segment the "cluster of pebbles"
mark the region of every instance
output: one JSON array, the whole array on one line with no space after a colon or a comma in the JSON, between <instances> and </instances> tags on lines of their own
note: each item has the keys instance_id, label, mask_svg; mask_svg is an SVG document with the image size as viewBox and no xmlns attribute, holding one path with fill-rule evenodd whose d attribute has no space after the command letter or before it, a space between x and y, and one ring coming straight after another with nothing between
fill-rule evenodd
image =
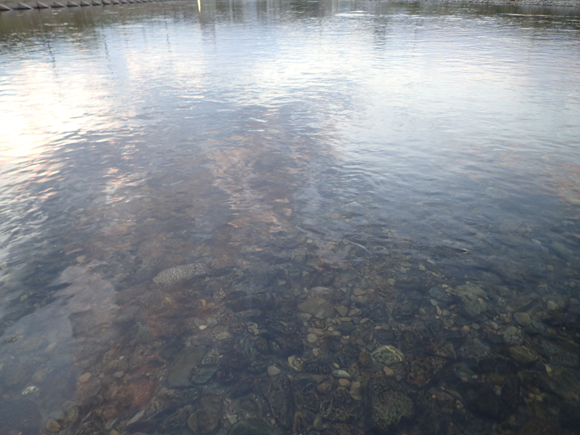
<instances>
[{"instance_id":1,"label":"cluster of pebbles","mask_svg":"<svg viewBox=\"0 0 580 435\"><path fill-rule=\"evenodd\" d=\"M82 373L75 379L76 400L64 402L59 411L41 416L34 400L39 393L50 394L41 379L24 397L5 401L0 416L2 434L24 427L23 434L98 435L184 435L305 434L342 435L371 433L448 434L573 434L580 425L580 328L577 322L580 304L573 296L578 281L568 280L566 291L552 292L546 284L526 293L505 287L466 282L454 285L426 283L422 288L407 289L394 278L386 278L370 263L356 272L350 269L322 271L309 287L288 287L275 266L276 285L269 291L236 270L217 273L208 264L196 263L166 269L157 274L147 285L122 290L112 323L115 333L81 339L79 353L86 357L76 362Z\"/></svg>"}]
</instances>

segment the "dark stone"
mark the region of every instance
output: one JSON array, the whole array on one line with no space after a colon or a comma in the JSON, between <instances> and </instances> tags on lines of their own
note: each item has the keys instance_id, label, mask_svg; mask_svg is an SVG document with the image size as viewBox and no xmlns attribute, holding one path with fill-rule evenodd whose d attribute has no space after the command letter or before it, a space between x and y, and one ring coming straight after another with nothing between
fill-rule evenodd
<instances>
[{"instance_id":1,"label":"dark stone","mask_svg":"<svg viewBox=\"0 0 580 435\"><path fill-rule=\"evenodd\" d=\"M511 376L506 379L501 387L501 394L498 394L492 385L488 384L468 384L463 386L464 392L464 401L466 408L475 413L499 421L504 419L517 409L520 402L519 382L515 376Z\"/></svg>"},{"instance_id":2,"label":"dark stone","mask_svg":"<svg viewBox=\"0 0 580 435\"><path fill-rule=\"evenodd\" d=\"M279 431L275 427L271 426L268 422L260 419L249 419L237 423L232 426L227 435L279 435Z\"/></svg>"},{"instance_id":3,"label":"dark stone","mask_svg":"<svg viewBox=\"0 0 580 435\"><path fill-rule=\"evenodd\" d=\"M371 414L372 424L381 431L387 432L392 426L396 426L402 418L410 418L414 412L414 406L412 401L403 391L397 391L397 386L390 383L382 377L378 377L369 382Z\"/></svg>"},{"instance_id":4,"label":"dark stone","mask_svg":"<svg viewBox=\"0 0 580 435\"><path fill-rule=\"evenodd\" d=\"M432 298L437 300L441 302L448 303L452 301L452 299L444 290L439 288L440 287L433 287L429 290L429 294Z\"/></svg>"},{"instance_id":5,"label":"dark stone","mask_svg":"<svg viewBox=\"0 0 580 435\"><path fill-rule=\"evenodd\" d=\"M414 303L408 300L406 300L395 304L393 311L393 316L397 319L402 319L410 317L414 314L417 309Z\"/></svg>"},{"instance_id":6,"label":"dark stone","mask_svg":"<svg viewBox=\"0 0 580 435\"><path fill-rule=\"evenodd\" d=\"M506 375L515 374L517 371L517 366L514 362L507 358L498 355L494 355L483 359L479 362L478 367L481 373L487 374L494 373L502 375Z\"/></svg>"},{"instance_id":7,"label":"dark stone","mask_svg":"<svg viewBox=\"0 0 580 435\"><path fill-rule=\"evenodd\" d=\"M219 426L222 408L222 399L216 395L207 395L199 398L196 404L197 410L191 414L187 422L190 429L195 433L201 435L210 435L214 433Z\"/></svg>"},{"instance_id":8,"label":"dark stone","mask_svg":"<svg viewBox=\"0 0 580 435\"><path fill-rule=\"evenodd\" d=\"M364 435L364 431L352 425L344 423L338 423L331 426L322 433L322 435Z\"/></svg>"},{"instance_id":9,"label":"dark stone","mask_svg":"<svg viewBox=\"0 0 580 435\"><path fill-rule=\"evenodd\" d=\"M372 320L377 323L388 323L388 314L384 304L372 304L372 305L363 309L363 313L364 317L370 318Z\"/></svg>"},{"instance_id":10,"label":"dark stone","mask_svg":"<svg viewBox=\"0 0 580 435\"><path fill-rule=\"evenodd\" d=\"M223 384L229 384L238 381L244 372L248 367L250 363L249 358L242 352L238 351L234 351L224 356L220 362L216 375L216 380Z\"/></svg>"},{"instance_id":11,"label":"dark stone","mask_svg":"<svg viewBox=\"0 0 580 435\"><path fill-rule=\"evenodd\" d=\"M549 358L550 362L553 364L557 364L573 368L577 367L580 363L580 352L576 349L570 347L563 343L557 343L544 338L541 338L536 341L536 351L545 357Z\"/></svg>"},{"instance_id":12,"label":"dark stone","mask_svg":"<svg viewBox=\"0 0 580 435\"><path fill-rule=\"evenodd\" d=\"M192 371L202 360L205 354L205 350L197 347L190 347L182 350L169 372L167 378L168 384L170 388L183 387L191 387L190 376Z\"/></svg>"},{"instance_id":13,"label":"dark stone","mask_svg":"<svg viewBox=\"0 0 580 435\"><path fill-rule=\"evenodd\" d=\"M338 388L331 395L330 400L326 401L321 404L321 415L325 418L332 421L351 422L356 421L362 417L363 410L360 402L353 399L347 389L343 388Z\"/></svg>"},{"instance_id":14,"label":"dark stone","mask_svg":"<svg viewBox=\"0 0 580 435\"><path fill-rule=\"evenodd\" d=\"M285 429L290 429L293 424L293 418L294 414L293 410L294 401L291 383L286 376L273 376L263 381L261 385L262 393L268 402L272 414Z\"/></svg>"},{"instance_id":15,"label":"dark stone","mask_svg":"<svg viewBox=\"0 0 580 435\"><path fill-rule=\"evenodd\" d=\"M432 355L437 357L455 360L457 357L453 344L442 339L434 339L426 342L425 346L428 352Z\"/></svg>"},{"instance_id":16,"label":"dark stone","mask_svg":"<svg viewBox=\"0 0 580 435\"><path fill-rule=\"evenodd\" d=\"M578 431L580 427L580 403L570 401L566 401L561 405L560 412L560 422L561 426L573 432L573 433Z\"/></svg>"},{"instance_id":17,"label":"dark stone","mask_svg":"<svg viewBox=\"0 0 580 435\"><path fill-rule=\"evenodd\" d=\"M308 373L322 375L329 375L331 372L331 362L321 361L310 361L305 363L303 367L303 371Z\"/></svg>"},{"instance_id":18,"label":"dark stone","mask_svg":"<svg viewBox=\"0 0 580 435\"><path fill-rule=\"evenodd\" d=\"M421 387L425 386L432 381L433 376L439 372L447 364L447 360L435 357L416 357L409 363L409 371L407 381L412 384Z\"/></svg>"},{"instance_id":19,"label":"dark stone","mask_svg":"<svg viewBox=\"0 0 580 435\"><path fill-rule=\"evenodd\" d=\"M301 337L298 335L283 335L275 338L269 342L270 350L276 355L280 357L287 357L293 355L302 355L304 347Z\"/></svg>"}]
</instances>

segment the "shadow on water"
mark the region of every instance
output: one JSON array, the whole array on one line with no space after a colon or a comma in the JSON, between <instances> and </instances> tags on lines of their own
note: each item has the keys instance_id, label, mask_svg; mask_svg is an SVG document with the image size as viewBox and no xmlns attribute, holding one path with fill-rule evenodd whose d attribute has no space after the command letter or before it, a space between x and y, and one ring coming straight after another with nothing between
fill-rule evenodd
<instances>
[{"instance_id":1,"label":"shadow on water","mask_svg":"<svg viewBox=\"0 0 580 435\"><path fill-rule=\"evenodd\" d=\"M545 97L543 87L530 98L546 98L546 116L561 119L558 131L548 132L528 122L537 112L503 111L504 96L483 105L494 86L478 88L463 67L490 80L515 78L495 46L513 43L512 31L525 42L540 43L528 29L553 30L574 49L578 13L514 7L350 2L201 1L197 4L184 2L0 14L0 66L0 108L11 107L9 141L2 145L0 312L0 431L4 434L203 434L522 433L573 433L579 419L579 308L578 152L572 145L579 126L566 121L578 113L578 89L564 87L567 108L552 109L562 94ZM460 34L466 37L450 51L437 55L438 44ZM569 70L549 71L548 82L575 76L574 63ZM458 109L444 105L428 93L444 92ZM477 46L473 25L484 26L487 38ZM476 52L500 59L491 68ZM525 64L535 73L536 57Z\"/></svg>"}]
</instances>

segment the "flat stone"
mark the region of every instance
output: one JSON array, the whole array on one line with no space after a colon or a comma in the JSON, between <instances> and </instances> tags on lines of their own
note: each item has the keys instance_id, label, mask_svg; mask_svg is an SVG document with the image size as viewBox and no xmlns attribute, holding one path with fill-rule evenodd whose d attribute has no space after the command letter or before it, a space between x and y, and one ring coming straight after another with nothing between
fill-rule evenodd
<instances>
[{"instance_id":1,"label":"flat stone","mask_svg":"<svg viewBox=\"0 0 580 435\"><path fill-rule=\"evenodd\" d=\"M192 369L200 363L205 354L204 350L196 347L197 348L185 348L178 356L173 366L170 370L167 377L168 384L170 388L185 387L191 387L190 376Z\"/></svg>"},{"instance_id":2,"label":"flat stone","mask_svg":"<svg viewBox=\"0 0 580 435\"><path fill-rule=\"evenodd\" d=\"M324 319L330 317L334 314L335 307L332 303L322 298L316 297L312 297L300 304L298 306L299 311L310 314L315 317L319 319Z\"/></svg>"},{"instance_id":3,"label":"flat stone","mask_svg":"<svg viewBox=\"0 0 580 435\"><path fill-rule=\"evenodd\" d=\"M315 343L317 340L317 336L314 334L311 333L307 335L307 341L310 343Z\"/></svg>"},{"instance_id":4,"label":"flat stone","mask_svg":"<svg viewBox=\"0 0 580 435\"><path fill-rule=\"evenodd\" d=\"M349 373L344 370L340 370L340 369L338 370L334 370L332 374L333 374L334 377L341 378L350 378L351 376Z\"/></svg>"},{"instance_id":5,"label":"flat stone","mask_svg":"<svg viewBox=\"0 0 580 435\"><path fill-rule=\"evenodd\" d=\"M270 376L275 376L280 374L281 372L281 370L277 367L273 365L272 365L268 367L267 371Z\"/></svg>"},{"instance_id":6,"label":"flat stone","mask_svg":"<svg viewBox=\"0 0 580 435\"><path fill-rule=\"evenodd\" d=\"M222 332L216 335L215 339L219 341L223 341L232 338L232 336L229 332L225 331Z\"/></svg>"},{"instance_id":7,"label":"flat stone","mask_svg":"<svg viewBox=\"0 0 580 435\"><path fill-rule=\"evenodd\" d=\"M525 365L531 364L538 360L538 354L533 350L525 346L513 346L507 349L513 359Z\"/></svg>"}]
</instances>

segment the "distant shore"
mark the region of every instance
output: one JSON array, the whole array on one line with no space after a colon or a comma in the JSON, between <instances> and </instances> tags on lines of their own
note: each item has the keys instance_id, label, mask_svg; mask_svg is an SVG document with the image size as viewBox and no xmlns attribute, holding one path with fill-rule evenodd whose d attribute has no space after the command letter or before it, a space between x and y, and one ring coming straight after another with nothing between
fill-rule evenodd
<instances>
[{"instance_id":1,"label":"distant shore","mask_svg":"<svg viewBox=\"0 0 580 435\"><path fill-rule=\"evenodd\" d=\"M470 4L480 4L501 5L524 6L540 6L563 7L580 7L580 0L386 0L391 2L407 2L412 3L416 2L429 3L447 3ZM378 0L381 1L386 1L384 0Z\"/></svg>"},{"instance_id":2,"label":"distant shore","mask_svg":"<svg viewBox=\"0 0 580 435\"><path fill-rule=\"evenodd\" d=\"M166 1L176 1L174 0L20 0L0 0L0 11L52 8L95 6L112 6L121 4L159 2ZM414 3L418 2L427 3L446 3L469 4L505 5L520 6L568 7L580 7L580 0L375 0L378 2L391 2L395 3L399 2Z\"/></svg>"}]
</instances>

